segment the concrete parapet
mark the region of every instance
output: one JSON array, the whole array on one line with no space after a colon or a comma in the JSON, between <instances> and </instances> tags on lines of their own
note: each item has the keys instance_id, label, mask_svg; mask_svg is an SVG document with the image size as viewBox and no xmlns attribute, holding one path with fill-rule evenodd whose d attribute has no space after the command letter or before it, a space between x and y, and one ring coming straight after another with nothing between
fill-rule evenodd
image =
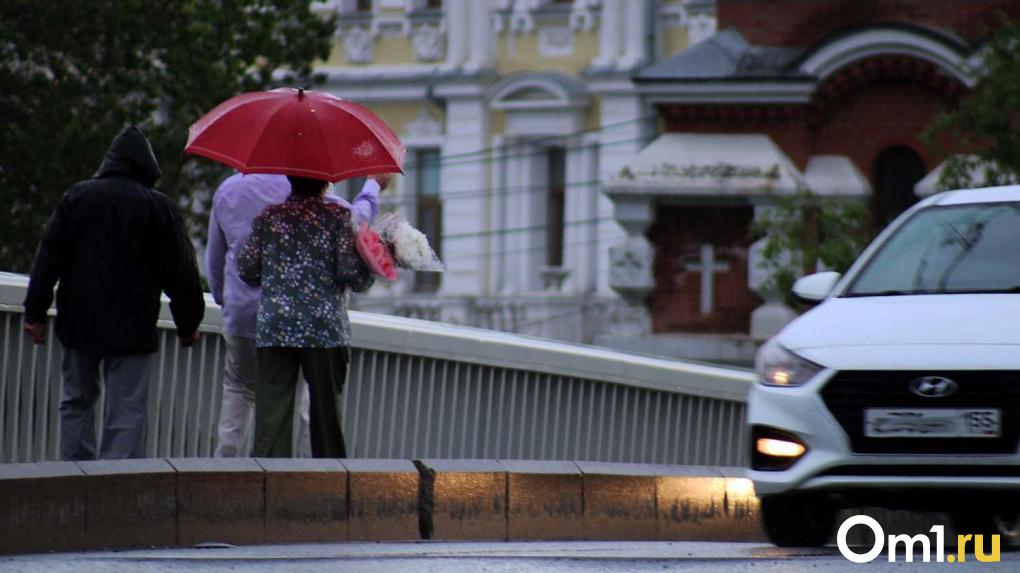
<instances>
[{"instance_id":1,"label":"concrete parapet","mask_svg":"<svg viewBox=\"0 0 1020 573\"><path fill-rule=\"evenodd\" d=\"M269 458L255 460L265 472L265 543L348 541L349 536L348 471L337 459L297 459Z\"/></svg>"},{"instance_id":2,"label":"concrete parapet","mask_svg":"<svg viewBox=\"0 0 1020 573\"><path fill-rule=\"evenodd\" d=\"M86 545L90 548L162 547L175 545L177 541L177 515L176 470L164 459L126 459L121 460L81 461L76 463L85 476L86 506L85 533Z\"/></svg>"},{"instance_id":3,"label":"concrete parapet","mask_svg":"<svg viewBox=\"0 0 1020 573\"><path fill-rule=\"evenodd\" d=\"M508 538L507 505L507 473L503 465L494 460L420 460L419 467L422 472L422 498L423 538L449 540L503 540Z\"/></svg>"},{"instance_id":4,"label":"concrete parapet","mask_svg":"<svg viewBox=\"0 0 1020 573\"><path fill-rule=\"evenodd\" d=\"M85 516L86 506L85 477L79 467L69 462L43 462L19 464L0 464L0 553L26 553L50 551L71 551L85 548Z\"/></svg>"},{"instance_id":5,"label":"concrete parapet","mask_svg":"<svg viewBox=\"0 0 1020 573\"><path fill-rule=\"evenodd\" d=\"M416 540L421 539L419 516L419 473L413 462L406 460L363 459L353 460L344 459L343 464L349 473L350 516L349 539L353 541Z\"/></svg>"},{"instance_id":6,"label":"concrete parapet","mask_svg":"<svg viewBox=\"0 0 1020 573\"><path fill-rule=\"evenodd\" d=\"M584 501L584 535L587 540L647 540L656 538L657 475L653 466L638 464L627 464L592 462L576 462L583 475Z\"/></svg>"},{"instance_id":7,"label":"concrete parapet","mask_svg":"<svg viewBox=\"0 0 1020 573\"><path fill-rule=\"evenodd\" d=\"M390 540L570 540L575 539L764 541L759 521L759 506L751 485L739 469L557 461L437 460L226 459L176 458L168 459L0 464L0 554L155 546L188 546L208 541L240 544Z\"/></svg>"},{"instance_id":8,"label":"concrete parapet","mask_svg":"<svg viewBox=\"0 0 1020 573\"><path fill-rule=\"evenodd\" d=\"M508 538L512 540L571 540L584 538L583 515L584 500L582 474L575 463L563 461L527 461L507 460L501 462L507 471L508 485Z\"/></svg>"},{"instance_id":9,"label":"concrete parapet","mask_svg":"<svg viewBox=\"0 0 1020 573\"><path fill-rule=\"evenodd\" d=\"M750 481L740 476L743 470L699 467L665 466L652 466L657 469L656 490L658 511L657 536L660 540L753 541L765 539L759 520L759 504Z\"/></svg>"},{"instance_id":10,"label":"concrete parapet","mask_svg":"<svg viewBox=\"0 0 1020 573\"><path fill-rule=\"evenodd\" d=\"M261 544L264 539L265 500L264 491L264 470L251 458L170 458L169 463L177 470L177 508L178 530L177 545L187 546L205 542L222 542L234 544Z\"/></svg>"}]
</instances>

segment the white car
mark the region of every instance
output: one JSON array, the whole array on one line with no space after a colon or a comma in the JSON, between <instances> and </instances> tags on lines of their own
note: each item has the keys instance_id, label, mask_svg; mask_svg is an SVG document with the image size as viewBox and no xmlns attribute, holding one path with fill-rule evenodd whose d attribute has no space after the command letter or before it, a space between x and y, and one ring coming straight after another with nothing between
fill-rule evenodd
<instances>
[{"instance_id":1,"label":"white car","mask_svg":"<svg viewBox=\"0 0 1020 573\"><path fill-rule=\"evenodd\" d=\"M830 271L802 277L793 288L800 300L820 303L791 323L760 349L756 362L758 381L750 393L747 416L752 443L751 478L761 502L763 525L772 542L781 546L818 546L830 539L837 509L849 507L884 507L948 512L957 527L969 533L1015 530L1020 494L1020 185L940 193L924 200L900 216L881 233L843 276Z\"/></svg>"}]
</instances>

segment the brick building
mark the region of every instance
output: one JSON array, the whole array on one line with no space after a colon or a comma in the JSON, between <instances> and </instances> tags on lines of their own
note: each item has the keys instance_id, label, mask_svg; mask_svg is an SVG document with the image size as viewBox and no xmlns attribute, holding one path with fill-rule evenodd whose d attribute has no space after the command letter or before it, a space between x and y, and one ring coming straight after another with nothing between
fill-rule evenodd
<instances>
[{"instance_id":1,"label":"brick building","mask_svg":"<svg viewBox=\"0 0 1020 573\"><path fill-rule=\"evenodd\" d=\"M319 11L339 16L333 50L314 70L325 77L324 89L367 106L393 128L408 149L405 171L382 196L383 208L398 210L426 233L447 265L446 273L405 273L392 285L377 283L366 295L353 298L357 309L590 343L597 334L620 331L616 310L624 305L607 283L608 246L623 236L609 200L602 195L599 183L639 149L655 127L630 76L651 62L677 53L715 33L714 0L328 0L314 4ZM357 179L338 185L338 191L351 197L361 186Z\"/></svg>"},{"instance_id":2,"label":"brick building","mask_svg":"<svg viewBox=\"0 0 1020 573\"><path fill-rule=\"evenodd\" d=\"M649 330L657 334L704 333L751 339L767 335L777 321L755 323L755 314L776 316L754 291L762 279L749 230L753 220L778 196L804 187L823 195L839 195L867 203L876 222L882 225L918 199L913 187L944 158L932 157L920 137L939 111L951 107L975 85L981 45L1003 16L1020 18L1020 3L1003 0L717 0L718 33L683 52L645 67L632 78L647 105L659 115L662 135L639 152L604 185L629 236L612 251L611 272L620 291L648 310ZM681 337L673 354L692 355L681 347L692 341Z\"/></svg>"}]
</instances>

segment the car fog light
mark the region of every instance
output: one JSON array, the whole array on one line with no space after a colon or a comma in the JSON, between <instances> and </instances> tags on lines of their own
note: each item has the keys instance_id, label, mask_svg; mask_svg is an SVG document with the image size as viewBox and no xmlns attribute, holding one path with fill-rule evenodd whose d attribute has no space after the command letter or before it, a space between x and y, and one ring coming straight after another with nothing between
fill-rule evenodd
<instances>
[{"instance_id":1,"label":"car fog light","mask_svg":"<svg viewBox=\"0 0 1020 573\"><path fill-rule=\"evenodd\" d=\"M796 464L808 451L807 445L798 437L790 432L771 427L754 425L751 429L751 438L753 447L751 465L753 470L762 471L784 471Z\"/></svg>"},{"instance_id":2,"label":"car fog light","mask_svg":"<svg viewBox=\"0 0 1020 573\"><path fill-rule=\"evenodd\" d=\"M757 451L762 454L775 457L790 457L794 458L799 457L805 453L806 449L803 445L798 443L789 441L769 438L759 438L756 445Z\"/></svg>"}]
</instances>

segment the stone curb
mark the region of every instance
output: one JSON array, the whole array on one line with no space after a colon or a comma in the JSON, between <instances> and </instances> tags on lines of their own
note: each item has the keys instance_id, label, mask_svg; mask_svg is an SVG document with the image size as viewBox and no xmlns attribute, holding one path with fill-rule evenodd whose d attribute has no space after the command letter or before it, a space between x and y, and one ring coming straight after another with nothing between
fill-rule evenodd
<instances>
[{"instance_id":1,"label":"stone curb","mask_svg":"<svg viewBox=\"0 0 1020 573\"><path fill-rule=\"evenodd\" d=\"M491 460L257 459L170 458L160 459L0 464L0 554L185 546L216 542L238 544L364 541L476 540L680 540L764 541L758 519L758 504L749 481L740 477L740 469L558 461Z\"/></svg>"}]
</instances>

